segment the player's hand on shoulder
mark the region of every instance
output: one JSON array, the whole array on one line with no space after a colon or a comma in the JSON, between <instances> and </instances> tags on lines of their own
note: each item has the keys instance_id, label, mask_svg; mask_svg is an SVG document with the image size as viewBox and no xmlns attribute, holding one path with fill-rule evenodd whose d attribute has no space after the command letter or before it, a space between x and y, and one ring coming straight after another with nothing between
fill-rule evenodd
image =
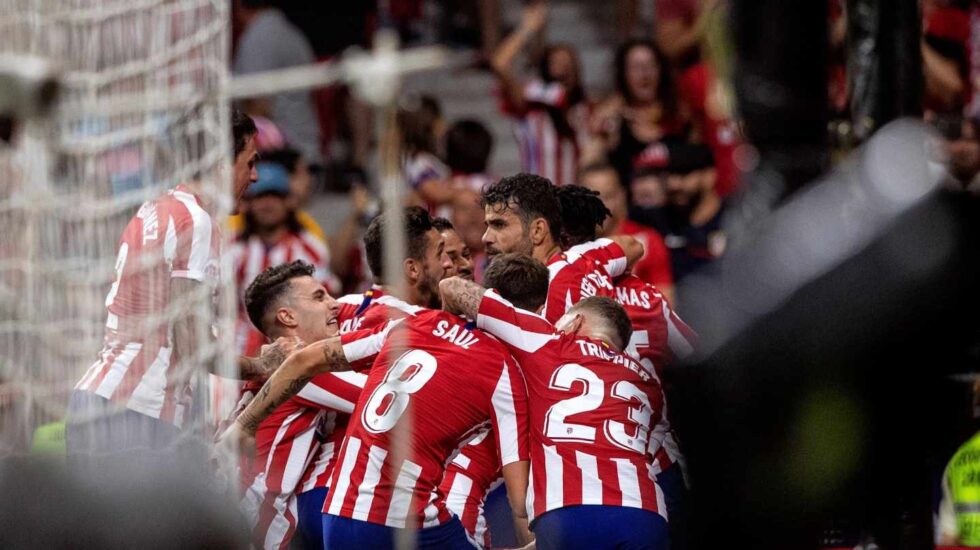
<instances>
[{"instance_id":1,"label":"player's hand on shoulder","mask_svg":"<svg viewBox=\"0 0 980 550\"><path fill-rule=\"evenodd\" d=\"M298 337L279 337L273 343L262 346L259 358L259 379L263 380L266 379L274 373L289 355L303 348L306 344Z\"/></svg>"}]
</instances>

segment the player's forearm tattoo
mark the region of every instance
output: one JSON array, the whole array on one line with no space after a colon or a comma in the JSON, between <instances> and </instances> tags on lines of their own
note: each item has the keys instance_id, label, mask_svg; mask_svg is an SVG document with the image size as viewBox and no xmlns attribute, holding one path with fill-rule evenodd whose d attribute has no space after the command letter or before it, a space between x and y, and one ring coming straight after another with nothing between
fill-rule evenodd
<instances>
[{"instance_id":1,"label":"player's forearm tattoo","mask_svg":"<svg viewBox=\"0 0 980 550\"><path fill-rule=\"evenodd\" d=\"M459 314L475 319L478 313L480 304L485 290L482 286L474 282L465 280L457 277L453 277L444 281L444 297L447 302L447 310Z\"/></svg>"},{"instance_id":2,"label":"player's forearm tattoo","mask_svg":"<svg viewBox=\"0 0 980 550\"><path fill-rule=\"evenodd\" d=\"M342 371L352 369L338 340L336 343L329 343L323 347L323 359L329 371Z\"/></svg>"},{"instance_id":3,"label":"player's forearm tattoo","mask_svg":"<svg viewBox=\"0 0 980 550\"><path fill-rule=\"evenodd\" d=\"M271 380L264 385L258 394L239 416L237 421L245 432L254 435L260 423L266 418L280 405L290 398L294 396L312 379L312 375L303 375L288 381L284 387L277 391L272 391L273 381Z\"/></svg>"}]
</instances>

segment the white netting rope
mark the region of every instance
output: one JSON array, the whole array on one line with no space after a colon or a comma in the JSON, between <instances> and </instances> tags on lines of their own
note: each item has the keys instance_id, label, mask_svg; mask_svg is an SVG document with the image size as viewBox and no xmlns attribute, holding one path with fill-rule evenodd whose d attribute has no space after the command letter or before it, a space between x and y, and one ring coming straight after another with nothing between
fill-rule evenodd
<instances>
[{"instance_id":1,"label":"white netting rope","mask_svg":"<svg viewBox=\"0 0 980 550\"><path fill-rule=\"evenodd\" d=\"M0 413L0 453L21 449L35 426L61 416L68 393L102 349L106 322L105 299L113 280L120 235L140 204L183 182L196 181L214 207L213 219L219 224L230 209L230 124L227 98L230 8L224 0L0 0L0 54L34 55L56 66L63 93L50 119L24 125L14 146L0 148ZM230 339L235 315L229 265L221 265L220 303L215 304L209 292L202 291L172 302L154 316L142 320L147 331L164 326L177 315L194 310L200 320L199 334L210 333L213 324L221 335ZM218 342L205 344L195 351L195 365L218 361L231 370L230 342ZM149 269L158 265L159 257L130 259L127 265ZM166 289L146 287L147 300Z\"/></svg>"}]
</instances>

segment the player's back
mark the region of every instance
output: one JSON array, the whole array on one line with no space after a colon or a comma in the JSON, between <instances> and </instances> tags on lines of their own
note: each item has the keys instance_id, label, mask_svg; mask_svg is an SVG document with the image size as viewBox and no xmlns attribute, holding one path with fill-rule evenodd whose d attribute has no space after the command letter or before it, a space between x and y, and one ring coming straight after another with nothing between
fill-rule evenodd
<instances>
[{"instance_id":1,"label":"player's back","mask_svg":"<svg viewBox=\"0 0 980 550\"><path fill-rule=\"evenodd\" d=\"M503 481L502 470L492 432L488 431L480 434L461 448L459 453L447 467L444 477L440 485L440 490L446 497L447 506L451 512L457 515L470 537L486 548L491 548L491 536L484 513L484 504L488 493Z\"/></svg>"},{"instance_id":2,"label":"player's back","mask_svg":"<svg viewBox=\"0 0 980 550\"><path fill-rule=\"evenodd\" d=\"M632 323L633 334L627 351L637 358L648 367L655 367L658 375L662 373L663 366L675 359L682 358L693 352L697 338L696 333L677 316L657 288L634 275L624 275L614 281L616 301L623 306Z\"/></svg>"},{"instance_id":3,"label":"player's back","mask_svg":"<svg viewBox=\"0 0 980 550\"><path fill-rule=\"evenodd\" d=\"M601 341L559 332L541 316L518 310L490 290L482 298L477 322L503 341L519 362L527 384L532 482L529 497L529 511L535 518L550 510L585 504L631 507L664 514L663 496L653 479L647 452L650 431L655 424L661 406L662 392L654 373L623 353L617 352Z\"/></svg>"},{"instance_id":4,"label":"player's back","mask_svg":"<svg viewBox=\"0 0 980 550\"><path fill-rule=\"evenodd\" d=\"M389 335L369 373L367 384L354 412L331 483L332 489L325 512L332 514L394 527L428 527L447 522L451 517L436 489L443 476L446 464L460 446L478 431L492 424L505 454L504 463L513 462L521 444L516 409L523 410L525 398L523 379L505 348L491 336L467 326L465 320L442 311L428 310L406 319ZM409 431L408 457L394 457L393 433L402 426Z\"/></svg>"}]
</instances>

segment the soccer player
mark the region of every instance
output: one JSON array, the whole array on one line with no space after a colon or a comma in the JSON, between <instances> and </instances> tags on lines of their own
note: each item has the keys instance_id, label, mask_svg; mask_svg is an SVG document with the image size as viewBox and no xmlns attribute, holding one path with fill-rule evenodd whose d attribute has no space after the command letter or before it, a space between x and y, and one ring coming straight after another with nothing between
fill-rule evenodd
<instances>
[{"instance_id":1,"label":"soccer player","mask_svg":"<svg viewBox=\"0 0 980 550\"><path fill-rule=\"evenodd\" d=\"M439 283L446 309L476 319L477 326L498 337L518 360L528 385L532 483L528 495L528 510L538 549L619 548L666 549L668 544L665 504L647 457L648 440L660 403L661 391L655 373L623 353L633 332L624 308L610 298L594 296L577 303L554 325L536 315L521 311L499 295L476 284L454 277Z\"/></svg>"},{"instance_id":2,"label":"soccer player","mask_svg":"<svg viewBox=\"0 0 980 550\"><path fill-rule=\"evenodd\" d=\"M443 239L445 244L444 250L452 264L452 270L444 275L448 276L459 276L465 279L474 280L474 263L471 251L457 232L451 222L447 218L437 217L432 220L433 227L439 232Z\"/></svg>"},{"instance_id":3,"label":"soccer player","mask_svg":"<svg viewBox=\"0 0 980 550\"><path fill-rule=\"evenodd\" d=\"M692 354L698 336L677 315L656 287L629 273L614 279L615 298L624 308L632 323L633 333L627 349L629 354L660 377L666 364ZM653 469L664 492L669 516L672 548L684 548L687 515L684 506L686 490L680 464L682 457L667 415L666 396L659 419L650 437L649 455L654 459ZM597 192L577 186L566 186L557 191L562 214L563 242L571 250L584 249L587 257L591 256L598 228L602 227L609 213Z\"/></svg>"},{"instance_id":4,"label":"soccer player","mask_svg":"<svg viewBox=\"0 0 980 550\"><path fill-rule=\"evenodd\" d=\"M320 372L351 369L351 364L369 357L376 358L348 428L333 476L324 516L324 540L327 548L389 548L402 529L416 530L418 548L472 548L459 521L447 509L437 487L444 474L446 464L460 446L488 426L493 428L497 449L515 514L521 514L527 482L526 394L520 371L501 343L478 330L469 328L465 320L442 310L424 310L369 331L360 331L317 342L289 356L221 439L232 442L250 438L259 422ZM406 440L409 456L398 456L392 435L400 433ZM404 433L406 418L410 418L411 430Z\"/></svg>"},{"instance_id":5,"label":"soccer player","mask_svg":"<svg viewBox=\"0 0 980 550\"><path fill-rule=\"evenodd\" d=\"M322 547L322 523L319 510L308 516L298 515L296 492L307 465L319 448L318 432L331 432L338 415L350 415L366 380L366 375L352 372L323 374L313 378L297 395L279 407L259 425L256 434L256 456L242 472L244 492L242 508L250 525L253 545L257 548L276 549L288 547L295 529L306 547ZM298 260L269 268L257 276L245 292L245 306L251 322L271 341L280 337L297 338L303 342L316 342L339 334L337 318L339 307L318 279L313 265Z\"/></svg>"},{"instance_id":6,"label":"soccer player","mask_svg":"<svg viewBox=\"0 0 980 550\"><path fill-rule=\"evenodd\" d=\"M168 313L182 303L199 303L201 293L214 293L217 281L220 238L209 198L215 195L200 182L187 182L142 205L122 234L115 268L116 276L105 301L107 312L104 345L99 357L74 387L67 413L67 448L71 464L91 470L100 470L111 476L113 468L137 465L152 471L155 465L170 467L177 440L193 399L195 382L193 357L199 350L199 329L207 324L192 307L184 307L180 316L168 318ZM236 110L232 115L234 151L233 190L237 199L256 178L255 126L250 118ZM239 362L243 377L267 375L273 363L241 358ZM277 366L282 357L280 349L274 362Z\"/></svg>"},{"instance_id":7,"label":"soccer player","mask_svg":"<svg viewBox=\"0 0 980 550\"><path fill-rule=\"evenodd\" d=\"M484 504L488 494L502 482L502 472L492 437L477 437L461 450L459 454L448 466L439 490L446 495L447 508L458 516L472 541L483 548L491 547L492 536L484 514ZM487 287L496 289L517 307L534 312L543 307L548 291L548 271L543 265L529 257L512 254L498 254L485 271L484 283Z\"/></svg>"},{"instance_id":8,"label":"soccer player","mask_svg":"<svg viewBox=\"0 0 980 550\"><path fill-rule=\"evenodd\" d=\"M402 272L395 275L402 278L404 291L399 291L394 279L388 279L383 273L383 237L386 218L383 214L372 221L364 235L365 251L370 268L375 275L373 287L362 294L347 295L339 299L338 320L341 334L377 328L389 321L417 313L423 307L438 304L437 282L454 269L446 250L445 239L437 230L425 209L418 207L406 207L404 213L407 254L402 264ZM310 462L298 492L298 509L300 517L320 519L337 456L336 452L342 443L350 418L348 414L336 415L333 430L320 433L322 443L315 459ZM322 539L322 528L312 534L302 527L310 522L302 522L301 530L305 537ZM356 366L361 369L370 367L371 360L363 360ZM314 546L323 546L320 539Z\"/></svg>"},{"instance_id":9,"label":"soccer player","mask_svg":"<svg viewBox=\"0 0 980 550\"><path fill-rule=\"evenodd\" d=\"M513 253L529 256L548 266L552 285L543 315L551 322L557 321L568 306L588 296L614 296L611 278L620 275L643 255L643 246L631 236L617 236L597 242L591 258L583 258L580 252L563 252L561 246L561 215L555 187L545 178L528 174L519 174L502 179L485 190L482 197L487 227L484 238L488 254ZM603 259L600 266L595 261L603 251Z\"/></svg>"}]
</instances>

